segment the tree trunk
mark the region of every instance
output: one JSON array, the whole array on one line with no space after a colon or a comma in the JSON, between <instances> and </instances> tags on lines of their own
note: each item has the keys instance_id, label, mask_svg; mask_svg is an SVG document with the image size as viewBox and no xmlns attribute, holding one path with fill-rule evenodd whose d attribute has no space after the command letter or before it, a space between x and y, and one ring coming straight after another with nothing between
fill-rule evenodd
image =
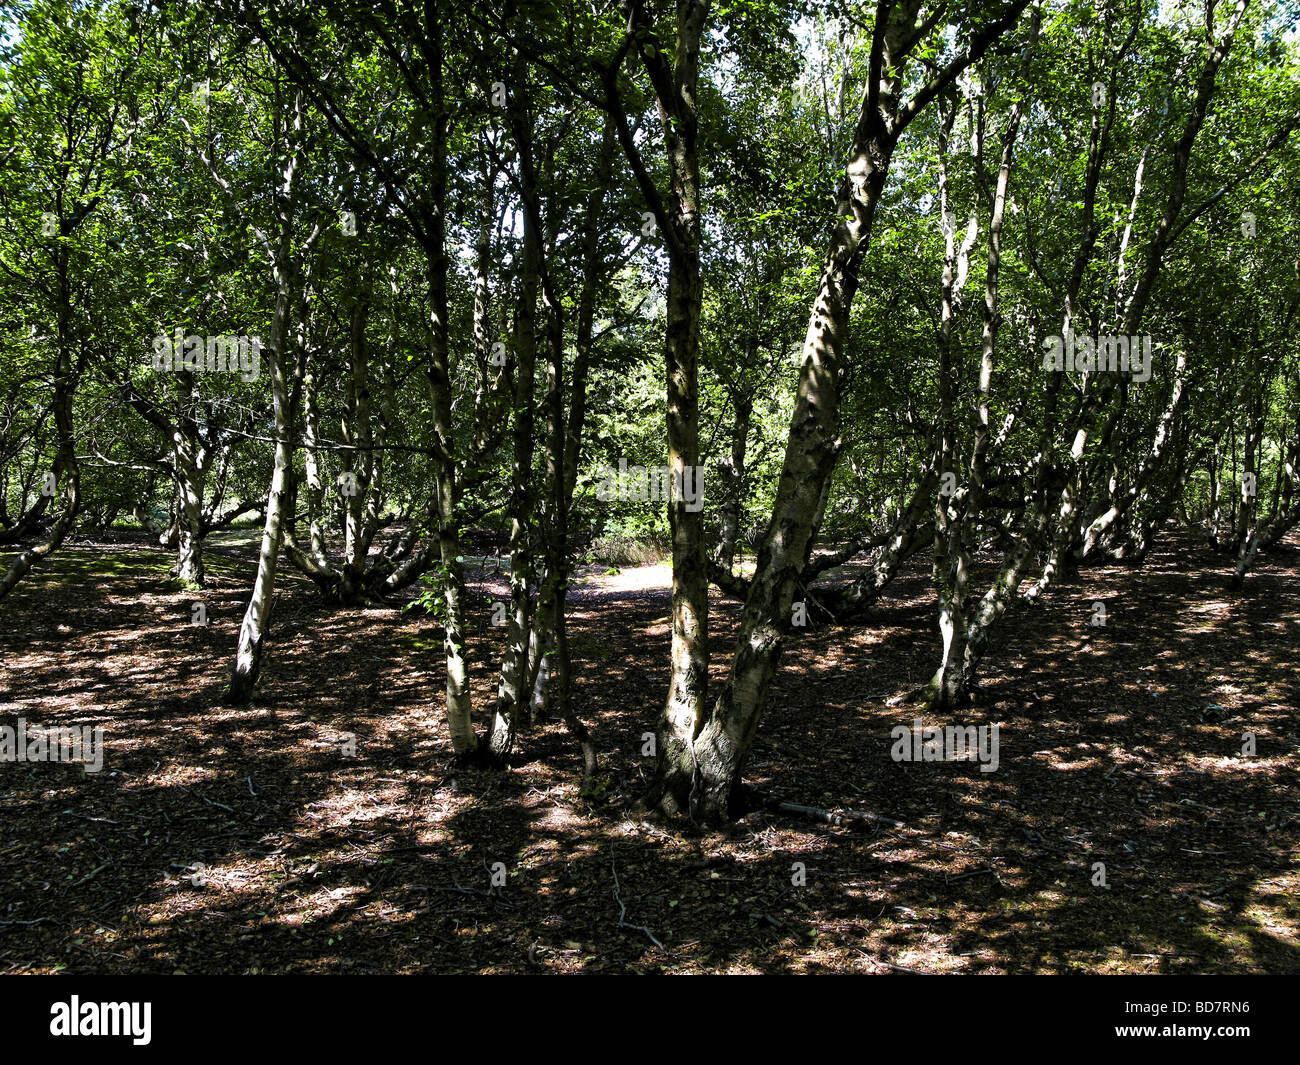
<instances>
[{"instance_id":1,"label":"tree trunk","mask_svg":"<svg viewBox=\"0 0 1300 1065\"><path fill-rule=\"evenodd\" d=\"M719 508L719 537L714 559L717 565L729 572L733 569L735 555L740 532L747 446L753 406L753 389L736 392L734 403L735 413L731 436L731 448L729 458L721 464L723 500ZM746 347L747 365L754 365L757 359L757 336L751 336Z\"/></svg>"},{"instance_id":2,"label":"tree trunk","mask_svg":"<svg viewBox=\"0 0 1300 1065\"><path fill-rule=\"evenodd\" d=\"M430 71L430 131L433 163L430 179L429 203L424 213L424 249L428 262L427 280L430 309L427 371L435 437L434 466L437 488L438 547L444 581L444 646L446 673L445 704L448 729L456 757L464 762L478 755L478 738L472 723L472 704L463 611L464 573L459 557L460 513L456 446L452 415L452 389L449 369L448 258L446 249L447 143L447 117L444 98L443 28L436 15L423 27L428 35Z\"/></svg>"},{"instance_id":3,"label":"tree trunk","mask_svg":"<svg viewBox=\"0 0 1300 1065\"><path fill-rule=\"evenodd\" d=\"M709 15L710 0L685 0L677 8L676 44L671 64L644 5L630 6L628 31L653 87L664 137L671 189L667 204L649 178L621 109L617 115L619 136L656 219L669 261L665 355L668 472L677 489L685 488L687 469L700 492L697 375L700 314L703 294L699 249L702 236L697 101L700 44ZM657 770L648 801L669 811L685 809L692 773L690 748L706 709L708 674L708 579L701 509L690 508L679 489L668 504L672 549L672 625L669 690L658 724Z\"/></svg>"},{"instance_id":4,"label":"tree trunk","mask_svg":"<svg viewBox=\"0 0 1300 1065\"><path fill-rule=\"evenodd\" d=\"M56 453L53 465L54 491L62 491L63 507L44 542L18 553L0 579L0 601L9 594L28 572L60 548L75 522L81 509L80 471L75 445L74 403L79 375L73 361L70 291L67 274L67 252L61 249L56 254L56 273L59 299L57 331L58 350L55 357L53 406L56 434Z\"/></svg>"},{"instance_id":5,"label":"tree trunk","mask_svg":"<svg viewBox=\"0 0 1300 1065\"><path fill-rule=\"evenodd\" d=\"M224 700L227 705L244 705L250 702L261 671L272 606L285 507L294 494L292 463L297 442L292 439L295 406L300 394L305 366L305 353L297 352L292 380L289 375L288 343L294 291L292 254L296 195L294 176L302 159L302 140L291 149L284 168L278 214L280 228L271 266L277 290L269 350L264 351L269 365L275 426L274 466L266 507L255 584L240 626L234 666ZM305 96L300 89L295 96L289 127L300 137L305 118Z\"/></svg>"},{"instance_id":6,"label":"tree trunk","mask_svg":"<svg viewBox=\"0 0 1300 1065\"><path fill-rule=\"evenodd\" d=\"M202 450L192 410L195 400L192 375L181 373L178 382L177 420L172 430L174 469L177 494L177 559L174 571L176 577L187 585L202 587L205 580L203 557L205 483L210 456Z\"/></svg>"},{"instance_id":7,"label":"tree trunk","mask_svg":"<svg viewBox=\"0 0 1300 1065\"><path fill-rule=\"evenodd\" d=\"M955 106L939 133L939 201L946 234L939 337L939 469L941 478L951 473L946 495L942 488L934 497L934 552L933 577L939 604L939 626L942 642L942 659L927 689L931 710L946 710L964 697L967 680L965 665L967 642L967 597L970 581L972 523L982 503L981 493L972 476L960 491L956 485L956 429L954 414L956 384L952 362L952 334L965 280L969 275L969 258L978 230L978 214L973 211L964 241L958 246L955 218L949 203L947 154L949 137L956 114ZM1007 142L990 228L990 254L987 297L995 301L1001 221L1011 143ZM993 353L992 336L988 330L996 304L986 306L986 328L980 400L981 432L977 439L977 452L988 447L988 392ZM976 170L983 172L983 99L975 127ZM972 471L982 468L982 451L979 460L972 458ZM1012 132L1018 123L1018 111L1013 111Z\"/></svg>"},{"instance_id":8,"label":"tree trunk","mask_svg":"<svg viewBox=\"0 0 1300 1065\"><path fill-rule=\"evenodd\" d=\"M275 268L278 289L269 350L265 351L270 371L275 425L275 445L273 475L268 495L254 588L241 623L234 666L224 702L228 705L245 705L250 702L262 668L265 639L268 631L281 542L281 530L287 499L292 493L291 477L295 442L292 438L292 420L293 396L287 368L288 321L292 305L292 295L288 261L291 231L286 223L281 237L280 252Z\"/></svg>"},{"instance_id":9,"label":"tree trunk","mask_svg":"<svg viewBox=\"0 0 1300 1065\"><path fill-rule=\"evenodd\" d=\"M527 677L530 618L529 576L532 565L529 540L533 502L530 488L534 448L533 398L535 377L537 296L543 244L538 220L536 178L532 160L532 118L523 102L527 93L518 72L511 96L511 123L518 148L521 195L527 200L523 212L523 247L520 270L520 287L515 319L515 376L512 479L510 501L510 581L511 597L506 646L492 721L486 739L486 757L495 765L504 766L511 753L528 694ZM480 253L485 254L483 239L491 232L485 226L480 237Z\"/></svg>"}]
</instances>

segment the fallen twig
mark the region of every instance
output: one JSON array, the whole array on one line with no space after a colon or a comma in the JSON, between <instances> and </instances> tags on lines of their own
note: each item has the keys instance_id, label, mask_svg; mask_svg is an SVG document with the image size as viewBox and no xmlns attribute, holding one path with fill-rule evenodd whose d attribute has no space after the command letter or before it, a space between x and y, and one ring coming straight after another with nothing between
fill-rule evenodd
<instances>
[{"instance_id":1,"label":"fallen twig","mask_svg":"<svg viewBox=\"0 0 1300 1065\"><path fill-rule=\"evenodd\" d=\"M625 921L626 906L621 899L619 884L617 874L613 847L611 845L611 866L614 882L613 897L620 907L620 914L616 927L629 928L643 932L655 946L662 950L666 949L663 945L653 934L647 926L631 924Z\"/></svg>"},{"instance_id":2,"label":"fallen twig","mask_svg":"<svg viewBox=\"0 0 1300 1065\"><path fill-rule=\"evenodd\" d=\"M811 806L790 802L765 792L753 791L752 794L759 799L764 807L826 824L839 825L863 821L884 824L896 829L902 829L907 826L899 821L870 812L849 810L837 812Z\"/></svg>"},{"instance_id":3,"label":"fallen twig","mask_svg":"<svg viewBox=\"0 0 1300 1065\"><path fill-rule=\"evenodd\" d=\"M111 862L105 862L92 871L91 873L71 885L74 888L83 884L94 878L98 873L112 864Z\"/></svg>"},{"instance_id":4,"label":"fallen twig","mask_svg":"<svg viewBox=\"0 0 1300 1065\"><path fill-rule=\"evenodd\" d=\"M988 867L952 876L946 877L946 882L951 882L985 874L995 873L996 871L993 867Z\"/></svg>"},{"instance_id":5,"label":"fallen twig","mask_svg":"<svg viewBox=\"0 0 1300 1065\"><path fill-rule=\"evenodd\" d=\"M93 817L86 815L76 813L71 810L64 810L63 814L80 818L89 821L99 823L105 823L115 825L120 825L123 823L105 818Z\"/></svg>"},{"instance_id":6,"label":"fallen twig","mask_svg":"<svg viewBox=\"0 0 1300 1065\"><path fill-rule=\"evenodd\" d=\"M229 806L209 799L189 789L182 785L177 785L182 791L195 797L208 804L225 810L232 813L236 812Z\"/></svg>"},{"instance_id":7,"label":"fallen twig","mask_svg":"<svg viewBox=\"0 0 1300 1065\"><path fill-rule=\"evenodd\" d=\"M877 958L857 948L853 948L861 955L876 964L878 964L895 971L916 975L936 975L936 974L887 962Z\"/></svg>"}]
</instances>

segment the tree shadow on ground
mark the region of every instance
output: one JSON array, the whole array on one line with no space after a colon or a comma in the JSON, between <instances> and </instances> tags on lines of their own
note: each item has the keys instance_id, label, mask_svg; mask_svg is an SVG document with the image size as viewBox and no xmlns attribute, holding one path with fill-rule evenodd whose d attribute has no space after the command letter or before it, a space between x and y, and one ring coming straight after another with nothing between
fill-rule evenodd
<instances>
[{"instance_id":1,"label":"tree shadow on ground","mask_svg":"<svg viewBox=\"0 0 1300 1065\"><path fill-rule=\"evenodd\" d=\"M281 587L263 681L250 708L218 705L249 578L245 563L213 563L207 628L189 625L191 593L165 590L165 552L76 548L33 577L7 600L0 688L0 721L103 725L107 758L98 775L59 765L1 764L0 971L138 972L689 971L834 972L1282 972L1300 969L1296 932L1296 678L1290 660L1300 615L1296 575L1270 556L1240 599L1223 592L1218 559L1173 541L1142 576L1120 567L1092 569L1011 618L990 654L976 703L950 724L1000 723L999 770L983 774L976 763L894 763L889 730L916 715L884 704L934 668L933 604L921 565L903 575L868 629L818 629L791 637L748 774L753 783L803 803L871 808L907 825L860 834L759 811L715 835L633 813L652 761L639 753L665 695L666 596L582 597L573 605L574 705L592 727L604 761L593 791L578 793L579 753L561 723L522 736L520 765L505 775L454 768L441 719L441 639L433 623L385 608L327 609L291 574ZM475 705L489 706L502 635L472 619ZM713 685L722 683L739 605L715 601ZM1109 604L1105 628L1090 625L1095 598ZM1256 737L1255 756L1240 754L1245 731Z\"/></svg>"}]
</instances>

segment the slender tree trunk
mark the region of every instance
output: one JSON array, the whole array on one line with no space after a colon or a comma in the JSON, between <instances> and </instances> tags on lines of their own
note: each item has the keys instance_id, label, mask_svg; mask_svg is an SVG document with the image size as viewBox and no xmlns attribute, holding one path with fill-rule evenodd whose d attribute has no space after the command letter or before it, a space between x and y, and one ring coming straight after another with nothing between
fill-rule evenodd
<instances>
[{"instance_id":1,"label":"slender tree trunk","mask_svg":"<svg viewBox=\"0 0 1300 1065\"><path fill-rule=\"evenodd\" d=\"M368 353L366 333L370 309L369 294L363 285L352 305L349 341L350 360L348 417L345 429L345 441L354 446L340 452L345 472L353 474L341 498L344 514L344 547L342 573L342 598L345 603L356 603L366 597L366 564L373 526L366 521L367 509L374 499L375 452L372 448L371 405L368 376Z\"/></svg>"},{"instance_id":2,"label":"slender tree trunk","mask_svg":"<svg viewBox=\"0 0 1300 1065\"><path fill-rule=\"evenodd\" d=\"M693 769L690 749L706 709L708 674L708 581L703 539L702 510L692 512L677 492L668 505L673 561L671 674L669 695L660 719L657 782L662 793L654 799L671 813L687 809ZM699 316L703 290L697 250L674 254L670 260L667 348L668 469L675 484L683 484L688 470L693 477L699 466L697 369Z\"/></svg>"},{"instance_id":3,"label":"slender tree trunk","mask_svg":"<svg viewBox=\"0 0 1300 1065\"><path fill-rule=\"evenodd\" d=\"M1082 560L1090 557L1097 545L1117 520L1125 514L1159 472L1173 434L1173 425L1180 411L1186 380L1186 354L1180 349L1176 357L1175 378L1170 399L1157 425L1150 447L1132 476L1132 481L1126 491L1112 498L1111 505L1089 525L1084 534L1079 556Z\"/></svg>"},{"instance_id":4,"label":"slender tree trunk","mask_svg":"<svg viewBox=\"0 0 1300 1065\"><path fill-rule=\"evenodd\" d=\"M265 640L269 627L281 541L281 529L288 497L292 494L292 466L295 443L292 438L292 391L287 368L288 320L292 304L288 262L290 231L286 225L281 242L281 254L275 268L278 290L275 313L272 325L270 350L264 352L269 366L275 424L274 468L268 495L254 588L240 626L235 662L225 699L226 705L245 705L250 702L262 668Z\"/></svg>"},{"instance_id":5,"label":"slender tree trunk","mask_svg":"<svg viewBox=\"0 0 1300 1065\"><path fill-rule=\"evenodd\" d=\"M689 482L699 489L698 388L699 323L703 291L699 250L702 237L697 96L700 44L710 12L710 0L684 0L677 8L676 41L671 64L644 4L629 5L629 34L653 87L665 143L671 191L667 204L647 175L624 115L619 112L619 136L655 215L659 232L665 243L669 262L665 346L667 465L675 489L668 505L673 564L671 606L672 625L669 690L658 724L657 768L647 801L671 813L686 808L692 777L691 745L706 711L708 672L708 573L703 538L702 508L687 503L681 490Z\"/></svg>"},{"instance_id":6,"label":"slender tree trunk","mask_svg":"<svg viewBox=\"0 0 1300 1065\"><path fill-rule=\"evenodd\" d=\"M285 144L298 137L284 168L277 212L279 228L276 246L272 253L272 270L276 286L276 303L272 321L269 351L263 351L269 365L275 426L274 466L266 507L254 588L241 623L234 665L224 699L227 705L244 705L250 702L262 668L265 642L269 627L285 509L295 493L292 464L297 442L292 438L295 407L300 394L305 366L305 353L297 351L291 379L288 353L295 273L291 258L297 192L294 179L302 158L301 134L305 121L305 96L300 89L295 95L291 116L287 123Z\"/></svg>"},{"instance_id":7,"label":"slender tree trunk","mask_svg":"<svg viewBox=\"0 0 1300 1065\"><path fill-rule=\"evenodd\" d=\"M940 367L939 466L941 478L951 474L947 488L936 493L934 504L935 527L933 577L939 603L939 626L942 642L941 662L927 689L931 708L936 711L952 706L964 695L967 679L964 674L967 639L967 597L970 581L970 523L981 505L980 493L972 482L958 490L956 484L956 427L954 419L955 385L952 352L952 336L962 290L969 271L969 257L977 235L977 214L973 213L965 239L958 246L955 218L949 203L947 153L949 136L956 113L955 106L939 134L940 204L945 232L945 252L939 344ZM994 299L996 295L998 241L994 238L992 225L1001 226L1000 204L1005 198L1005 170L999 178L1000 201L995 206L990 231L990 256L989 273ZM988 376L981 375L981 406L984 449L988 440ZM983 106L981 101L975 131L977 172L983 169ZM986 335L985 368L989 377L992 369L992 338Z\"/></svg>"},{"instance_id":8,"label":"slender tree trunk","mask_svg":"<svg viewBox=\"0 0 1300 1065\"><path fill-rule=\"evenodd\" d=\"M899 515L880 548L879 554L868 572L841 591L822 592L817 599L831 614L837 622L844 623L861 620L869 609L878 601L903 564L928 544L934 544L934 525L924 521L940 483L933 456L928 462L910 502Z\"/></svg>"},{"instance_id":9,"label":"slender tree trunk","mask_svg":"<svg viewBox=\"0 0 1300 1065\"><path fill-rule=\"evenodd\" d=\"M181 581L201 588L205 580L203 557L205 482L210 455L203 453L192 410L195 399L191 374L183 373L179 376L177 420L172 432L175 480L177 491L177 560L174 572Z\"/></svg>"},{"instance_id":10,"label":"slender tree trunk","mask_svg":"<svg viewBox=\"0 0 1300 1065\"><path fill-rule=\"evenodd\" d=\"M735 555L740 532L747 446L753 406L753 390L737 392L734 403L735 415L732 428L730 456L721 464L723 501L719 509L719 537L714 559L717 565L729 572L733 569ZM754 365L757 359L757 336L750 336L746 346L747 365Z\"/></svg>"},{"instance_id":11,"label":"slender tree trunk","mask_svg":"<svg viewBox=\"0 0 1300 1065\"><path fill-rule=\"evenodd\" d=\"M444 644L446 675L446 717L454 754L462 761L477 757L479 744L472 722L472 702L464 624L464 577L459 548L460 524L459 485L452 411L452 389L449 369L448 258L446 249L447 147L447 115L444 98L443 27L432 5L428 5L425 31L428 36L430 70L430 130L433 164L430 180L429 203L424 216L424 249L428 260L429 330L429 354L427 368L435 441L435 473L437 484L438 546L444 581Z\"/></svg>"},{"instance_id":12,"label":"slender tree trunk","mask_svg":"<svg viewBox=\"0 0 1300 1065\"><path fill-rule=\"evenodd\" d=\"M532 118L523 102L525 90L520 77L511 95L511 118L518 151L522 196L528 200L523 211L523 246L520 270L520 287L515 319L515 386L512 479L510 501L510 584L511 596L506 649L502 664L496 703L486 742L486 754L493 764L504 766L512 750L528 693L527 684L530 619L529 573L532 567L529 538L533 504L531 488L534 442L533 394L535 379L537 298L542 251L532 153Z\"/></svg>"},{"instance_id":13,"label":"slender tree trunk","mask_svg":"<svg viewBox=\"0 0 1300 1065\"><path fill-rule=\"evenodd\" d=\"M1247 372L1254 384L1253 393L1247 405L1247 418L1242 477L1240 489L1240 511L1235 533L1237 561L1228 586L1234 591L1240 591L1244 587L1245 577L1259 550L1261 536L1265 531L1261 526L1259 501L1260 487L1260 454L1263 444L1267 418L1265 397L1269 390L1271 375L1263 371L1257 345L1251 344L1252 360Z\"/></svg>"},{"instance_id":14,"label":"slender tree trunk","mask_svg":"<svg viewBox=\"0 0 1300 1065\"><path fill-rule=\"evenodd\" d=\"M546 399L548 452L545 485L548 502L547 573L551 627L548 639L552 646L555 700L561 718L580 746L584 764L584 780L590 779L597 770L596 748L585 725L572 704L571 666L567 635L567 596L569 573L568 533L569 519L569 480L566 470L566 439L563 398L563 329L562 306L549 280L545 292L549 315L549 334Z\"/></svg>"},{"instance_id":15,"label":"slender tree trunk","mask_svg":"<svg viewBox=\"0 0 1300 1065\"><path fill-rule=\"evenodd\" d=\"M55 359L53 407L56 437L56 452L52 470L54 480L53 491L63 493L63 507L44 542L18 553L0 579L0 599L4 598L32 569L59 549L73 527L81 509L80 470L75 447L74 404L79 375L74 364L70 289L68 283L67 252L61 249L55 255L58 299L57 350Z\"/></svg>"},{"instance_id":16,"label":"slender tree trunk","mask_svg":"<svg viewBox=\"0 0 1300 1065\"><path fill-rule=\"evenodd\" d=\"M603 126L601 145L594 168L593 185L599 191L588 199L584 215L583 276L578 305L575 339L575 359L571 376L569 409L565 423L564 480L564 500L566 508L570 506L575 488L582 447L597 295L606 271L606 257L601 238L600 217L610 183L616 142L614 119L607 114ZM555 608L547 598L548 584L544 583L535 624L529 638L528 685L530 692L529 723L541 720L546 713L554 653L548 654L553 645L551 617ZM565 652L567 666L567 633Z\"/></svg>"}]
</instances>

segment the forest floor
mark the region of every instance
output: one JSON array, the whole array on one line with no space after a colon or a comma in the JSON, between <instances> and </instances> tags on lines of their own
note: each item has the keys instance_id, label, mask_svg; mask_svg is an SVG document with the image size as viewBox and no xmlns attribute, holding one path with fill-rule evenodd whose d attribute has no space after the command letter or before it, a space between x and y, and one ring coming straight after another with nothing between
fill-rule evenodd
<instances>
[{"instance_id":1,"label":"forest floor","mask_svg":"<svg viewBox=\"0 0 1300 1065\"><path fill-rule=\"evenodd\" d=\"M442 719L441 637L434 621L392 609L323 607L306 581L283 568L265 668L254 705L237 711L219 706L253 569L247 559L209 553L209 588L196 595L168 580L169 555L138 540L73 542L0 604L0 725L102 725L105 765L96 774L58 763L0 763L0 973L507 972L1300 973L1300 721L1300 544L1275 548L1236 598L1224 590L1225 560L1189 539L1167 539L1142 571L1100 566L1015 611L989 651L976 703L944 724L1000 724L999 768L985 774L976 762L894 762L890 730L918 714L887 702L924 681L936 665L936 611L923 558L898 580L866 626L810 629L789 637L746 779L799 804L871 810L904 823L863 832L760 811L714 835L634 811L653 761L639 753L665 695L668 633L666 567L586 572L571 596L575 702L602 752L601 774L582 795L579 750L559 722L520 737L520 761L508 774L453 769ZM471 652L476 707L490 705L503 632L486 624L505 582L473 573ZM725 680L739 605L714 594L712 685ZM206 603L210 624L191 625L196 600ZM1106 626L1092 626L1094 600L1107 604ZM504 865L505 886L491 887L495 863ZM1243 755L1243 733L1253 733L1257 752Z\"/></svg>"}]
</instances>

